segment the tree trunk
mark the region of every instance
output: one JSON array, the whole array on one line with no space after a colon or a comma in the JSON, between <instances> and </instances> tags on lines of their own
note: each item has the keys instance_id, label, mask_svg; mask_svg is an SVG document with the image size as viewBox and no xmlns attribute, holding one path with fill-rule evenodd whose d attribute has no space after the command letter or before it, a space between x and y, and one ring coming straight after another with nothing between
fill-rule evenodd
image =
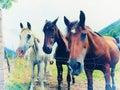
<instances>
[{"instance_id":1,"label":"tree trunk","mask_svg":"<svg viewBox=\"0 0 120 90\"><path fill-rule=\"evenodd\" d=\"M0 90L4 90L4 68L3 63L4 65L3 61L4 63L4 50L3 41L2 28L2 9L0 9Z\"/></svg>"}]
</instances>

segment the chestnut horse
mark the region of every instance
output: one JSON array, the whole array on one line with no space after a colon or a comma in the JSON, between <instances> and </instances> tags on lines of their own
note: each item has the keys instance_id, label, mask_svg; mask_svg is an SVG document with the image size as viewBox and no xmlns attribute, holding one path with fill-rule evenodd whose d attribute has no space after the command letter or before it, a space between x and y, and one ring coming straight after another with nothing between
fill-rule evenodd
<instances>
[{"instance_id":1,"label":"chestnut horse","mask_svg":"<svg viewBox=\"0 0 120 90\"><path fill-rule=\"evenodd\" d=\"M118 63L119 57L119 50L117 46L117 44L114 38L110 37L105 37L96 32L92 31L90 27L86 26L85 25L85 15L83 11L81 11L80 14L80 21L78 22L71 22L65 17L64 16L64 21L67 27L68 32L67 35L69 42L68 46L69 44L70 54L68 64L69 64L70 70L73 75L77 75L80 74L82 66L82 63L84 63L84 69L87 77L88 85L88 90L93 90L93 79L92 74L94 70L101 70L103 73L105 78L106 86L106 90L116 90L116 88L114 78L116 64ZM110 80L110 76L111 74L112 82L112 86L111 88Z\"/></svg>"},{"instance_id":2,"label":"chestnut horse","mask_svg":"<svg viewBox=\"0 0 120 90\"><path fill-rule=\"evenodd\" d=\"M63 69L62 65L67 65L68 58L69 58L68 43L65 36L63 35L62 34L58 28L56 24L58 19L57 17L57 19L53 21L54 22L48 21L46 19L46 24L44 26L43 31L45 36L44 40L43 51L48 54L50 54L52 51L53 46L55 42L57 43L57 47L55 52L55 56L57 69L58 77L57 75L58 85L58 90L61 90L61 83L63 79L62 75L63 71ZM70 83L71 79L69 69L67 75L68 90L70 90ZM73 80L72 82L74 85L75 81L75 80L73 76L72 77L72 81Z\"/></svg>"}]
</instances>

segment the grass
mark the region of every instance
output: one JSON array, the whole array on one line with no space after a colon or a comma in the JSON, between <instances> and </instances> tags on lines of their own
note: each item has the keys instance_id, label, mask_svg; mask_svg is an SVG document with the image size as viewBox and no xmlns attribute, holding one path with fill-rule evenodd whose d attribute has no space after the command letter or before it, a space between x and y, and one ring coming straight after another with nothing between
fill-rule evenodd
<instances>
[{"instance_id":1,"label":"grass","mask_svg":"<svg viewBox=\"0 0 120 90\"><path fill-rule=\"evenodd\" d=\"M31 75L30 77L31 72L30 74L31 70L30 68L29 65L30 67L29 62L27 66L25 63L27 62L21 59L17 59L17 62L14 66L13 61L10 61L11 65L11 73L9 74L9 78L6 86L6 90L27 90L30 80L30 79Z\"/></svg>"},{"instance_id":2,"label":"grass","mask_svg":"<svg viewBox=\"0 0 120 90\"><path fill-rule=\"evenodd\" d=\"M10 64L12 68L11 69L11 73L9 74L9 78L6 84L6 88L4 89L9 90L26 90L28 89L31 77L31 69L30 62L28 61L26 61L22 59L17 59L16 64L15 64L11 59ZM49 64L47 68L47 73L49 68L52 68L52 77L48 77L47 80L47 81L49 84L50 85L46 86L46 90L56 90L57 84L57 72L56 67L54 62L54 65L51 66ZM76 85L74 87L72 84L71 89L74 90L87 90L87 81L86 76L84 70L83 70L82 74L78 75L80 76L75 77L76 81ZM100 71L96 70L96 72L95 70L93 74L94 80L94 87L95 89L93 90L104 90L104 85L105 83L103 73ZM120 90L120 79L119 81L120 75L120 61L117 65L115 74L116 72L115 81L117 86L117 90ZM63 87L66 87L63 90L67 90L66 88L67 83L66 82L67 68L64 64L63 69L64 67L63 74ZM36 90L40 90L39 88Z\"/></svg>"}]
</instances>

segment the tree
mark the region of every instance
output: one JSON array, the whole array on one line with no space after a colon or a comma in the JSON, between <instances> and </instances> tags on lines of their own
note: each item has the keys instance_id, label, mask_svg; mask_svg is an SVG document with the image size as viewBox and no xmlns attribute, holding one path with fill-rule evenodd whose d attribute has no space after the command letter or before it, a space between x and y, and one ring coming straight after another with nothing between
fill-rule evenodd
<instances>
[{"instance_id":1,"label":"tree","mask_svg":"<svg viewBox=\"0 0 120 90\"><path fill-rule=\"evenodd\" d=\"M3 40L2 27L2 9L10 9L8 8L12 7L12 2L16 1L14 0L0 0L0 90L4 90L5 89L4 86L5 86L4 83L5 79L4 81L4 69L3 65L4 55L4 49Z\"/></svg>"}]
</instances>

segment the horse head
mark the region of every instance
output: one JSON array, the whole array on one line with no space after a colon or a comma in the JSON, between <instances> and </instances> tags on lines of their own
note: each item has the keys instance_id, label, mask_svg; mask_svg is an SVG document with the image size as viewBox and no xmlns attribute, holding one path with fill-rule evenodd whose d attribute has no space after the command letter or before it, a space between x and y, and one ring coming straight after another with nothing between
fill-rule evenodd
<instances>
[{"instance_id":1,"label":"horse head","mask_svg":"<svg viewBox=\"0 0 120 90\"><path fill-rule=\"evenodd\" d=\"M16 51L18 56L21 57L23 57L28 49L33 46L34 46L35 42L35 38L31 30L31 26L29 22L27 22L27 26L28 27L24 28L22 23L20 23L21 31L20 36L19 34L20 40L19 46Z\"/></svg>"},{"instance_id":2,"label":"horse head","mask_svg":"<svg viewBox=\"0 0 120 90\"><path fill-rule=\"evenodd\" d=\"M73 75L78 75L80 74L82 70L82 66L83 66L82 64L86 54L86 42L87 44L86 39L87 33L85 29L86 29L85 26L85 14L81 11L80 15L80 19L79 23L78 21L70 22L64 15L64 22L67 27L67 32L68 30L67 35L68 43L70 51L70 53L68 63L70 70Z\"/></svg>"},{"instance_id":3,"label":"horse head","mask_svg":"<svg viewBox=\"0 0 120 90\"><path fill-rule=\"evenodd\" d=\"M44 35L45 35L44 40L43 51L48 54L50 54L52 52L52 48L56 40L55 39L56 34L57 30L57 28L56 24L58 20L58 18L53 21L54 22L48 21L46 19L46 22L43 29Z\"/></svg>"}]
</instances>

